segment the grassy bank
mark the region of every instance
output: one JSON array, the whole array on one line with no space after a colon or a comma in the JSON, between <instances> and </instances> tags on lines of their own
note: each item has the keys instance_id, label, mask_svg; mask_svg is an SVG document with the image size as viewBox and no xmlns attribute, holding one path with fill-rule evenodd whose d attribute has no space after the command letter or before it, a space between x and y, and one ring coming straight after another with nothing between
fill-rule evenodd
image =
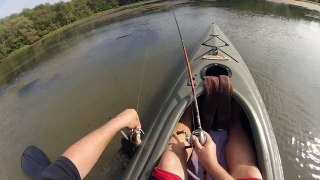
<instances>
[{"instance_id":1,"label":"grassy bank","mask_svg":"<svg viewBox=\"0 0 320 180\"><path fill-rule=\"evenodd\" d=\"M315 1L301 0L267 0L269 1L278 3L289 4L291 5L303 7L311 10L320 11L320 3Z\"/></svg>"},{"instance_id":2,"label":"grassy bank","mask_svg":"<svg viewBox=\"0 0 320 180\"><path fill-rule=\"evenodd\" d=\"M70 24L64 26L45 35L40 39L30 45L26 45L16 50L11 53L6 57L4 59L0 60L0 64L7 60L26 50L31 46L32 46L45 39L53 37L55 35L76 27L82 24L87 23L92 23L103 20L107 20L111 21L124 19L123 18L123 16L127 16L131 14L135 15L138 13L142 13L143 11L154 10L164 8L168 8L168 6L181 4L186 3L190 0L165 1L157 0L150 0L148 1L142 1L128 5L120 6L116 8L100 12L93 14L88 17L78 20ZM137 11L138 9L138 12L134 12Z\"/></svg>"},{"instance_id":3,"label":"grassy bank","mask_svg":"<svg viewBox=\"0 0 320 180\"><path fill-rule=\"evenodd\" d=\"M64 26L46 35L42 38L39 41L52 36L58 33L68 30L77 26L88 21L93 20L101 16L104 16L117 12L132 8L134 8L145 5L149 4L158 3L162 1L160 0L151 0L149 1L143 1L127 5L117 7L117 8L112 9L100 12L93 14L88 17L78 20L70 24Z\"/></svg>"},{"instance_id":4,"label":"grassy bank","mask_svg":"<svg viewBox=\"0 0 320 180\"><path fill-rule=\"evenodd\" d=\"M57 53L59 49L63 49L67 46L73 46L75 42L69 42L68 37L75 32L80 34L88 30L111 23L117 21L139 16L144 13L151 11L160 11L171 8L176 5L187 3L190 1L188 0L165 1L153 0L148 1L143 1L136 3L122 6L94 14L82 19L62 27L44 36L39 40L30 45L23 46L23 47L16 50L11 53L4 59L2 59L2 63L0 63L0 86L5 83L7 83L18 76L23 72L29 69L35 65L39 62L49 59ZM56 45L63 41L67 41L62 44L63 47L58 47L61 45ZM83 32L82 29L87 29Z\"/></svg>"},{"instance_id":5,"label":"grassy bank","mask_svg":"<svg viewBox=\"0 0 320 180\"><path fill-rule=\"evenodd\" d=\"M161 2L158 0L153 0L149 1L144 1L132 4L122 6L112 9L96 13L82 19L76 21L72 23L59 28L45 35L41 38L33 43L29 45L26 45L12 52L6 57L0 60L0 63L2 63L8 59L10 59L14 56L24 51L29 47L43 40L51 37L57 34L73 28L79 25L88 21L93 20L101 16L105 16L115 12L117 12L130 8L135 8L135 7L144 5L152 3L156 3Z\"/></svg>"}]
</instances>

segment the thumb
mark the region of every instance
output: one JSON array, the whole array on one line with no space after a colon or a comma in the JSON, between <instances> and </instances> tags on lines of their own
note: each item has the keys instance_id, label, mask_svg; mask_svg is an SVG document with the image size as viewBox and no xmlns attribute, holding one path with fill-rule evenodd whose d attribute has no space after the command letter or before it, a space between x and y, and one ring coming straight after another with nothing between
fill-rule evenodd
<instances>
[{"instance_id":1,"label":"thumb","mask_svg":"<svg viewBox=\"0 0 320 180\"><path fill-rule=\"evenodd\" d=\"M139 122L136 128L141 129L142 129L141 123Z\"/></svg>"},{"instance_id":2,"label":"thumb","mask_svg":"<svg viewBox=\"0 0 320 180\"><path fill-rule=\"evenodd\" d=\"M202 146L197 137L193 135L192 136L192 143L196 149L201 149L202 147Z\"/></svg>"}]
</instances>

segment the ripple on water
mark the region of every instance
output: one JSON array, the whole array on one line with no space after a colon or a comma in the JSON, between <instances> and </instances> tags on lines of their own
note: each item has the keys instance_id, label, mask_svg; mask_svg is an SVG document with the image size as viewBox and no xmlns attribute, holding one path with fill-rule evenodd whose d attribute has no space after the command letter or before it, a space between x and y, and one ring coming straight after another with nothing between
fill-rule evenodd
<instances>
[{"instance_id":1,"label":"ripple on water","mask_svg":"<svg viewBox=\"0 0 320 180\"><path fill-rule=\"evenodd\" d=\"M312 117L308 112L303 105L299 103L299 97L292 98L288 92L282 89L274 82L260 74L255 80L259 87L262 96L266 104L277 104L282 106L267 106L270 117L277 140L284 166L284 174L288 177L292 171L297 172L298 178L301 179L318 179L320 174L319 170L320 166L320 139L317 131L311 131L312 121ZM260 73L253 70L253 74L258 74Z\"/></svg>"}]
</instances>

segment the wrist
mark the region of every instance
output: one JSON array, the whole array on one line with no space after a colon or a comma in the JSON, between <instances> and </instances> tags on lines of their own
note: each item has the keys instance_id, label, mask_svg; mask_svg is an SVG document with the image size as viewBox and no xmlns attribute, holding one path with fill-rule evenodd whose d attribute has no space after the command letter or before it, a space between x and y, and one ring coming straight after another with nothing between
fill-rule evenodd
<instances>
[{"instance_id":1,"label":"wrist","mask_svg":"<svg viewBox=\"0 0 320 180\"><path fill-rule=\"evenodd\" d=\"M220 167L221 167L219 163L218 164L217 160L210 160L208 161L203 163L204 168L208 171L210 170L208 169L216 169Z\"/></svg>"},{"instance_id":2,"label":"wrist","mask_svg":"<svg viewBox=\"0 0 320 180\"><path fill-rule=\"evenodd\" d=\"M222 166L219 165L221 164L215 164L214 166L216 167L211 167L208 169L206 169L208 173L211 177L215 177L215 179L233 180L235 179L231 176L230 175Z\"/></svg>"},{"instance_id":3,"label":"wrist","mask_svg":"<svg viewBox=\"0 0 320 180\"><path fill-rule=\"evenodd\" d=\"M214 172L212 173L218 172L222 169L223 169L221 165L217 163L218 164L210 164L206 167L204 168L209 172Z\"/></svg>"},{"instance_id":4,"label":"wrist","mask_svg":"<svg viewBox=\"0 0 320 180\"><path fill-rule=\"evenodd\" d=\"M121 119L116 117L112 119L106 123L107 127L109 125L114 128L111 128L117 132L126 127L126 126L125 122L121 121Z\"/></svg>"}]
</instances>

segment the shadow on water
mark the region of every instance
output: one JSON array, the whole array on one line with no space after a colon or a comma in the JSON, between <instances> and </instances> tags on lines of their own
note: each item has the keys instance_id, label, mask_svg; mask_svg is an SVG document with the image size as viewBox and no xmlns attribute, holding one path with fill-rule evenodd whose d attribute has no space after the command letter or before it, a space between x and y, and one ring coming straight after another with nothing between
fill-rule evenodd
<instances>
[{"instance_id":1,"label":"shadow on water","mask_svg":"<svg viewBox=\"0 0 320 180\"><path fill-rule=\"evenodd\" d=\"M35 91L39 88L40 84L40 80L38 79L36 79L25 85L21 88L18 91L18 93L19 97L23 97L26 96Z\"/></svg>"},{"instance_id":2,"label":"shadow on water","mask_svg":"<svg viewBox=\"0 0 320 180\"><path fill-rule=\"evenodd\" d=\"M54 73L49 79L45 81L41 81L40 79L36 79L29 82L21 87L17 90L18 97L21 98L27 97L32 94L36 94L42 88L47 86L52 83L63 80L63 75L58 73Z\"/></svg>"}]
</instances>

